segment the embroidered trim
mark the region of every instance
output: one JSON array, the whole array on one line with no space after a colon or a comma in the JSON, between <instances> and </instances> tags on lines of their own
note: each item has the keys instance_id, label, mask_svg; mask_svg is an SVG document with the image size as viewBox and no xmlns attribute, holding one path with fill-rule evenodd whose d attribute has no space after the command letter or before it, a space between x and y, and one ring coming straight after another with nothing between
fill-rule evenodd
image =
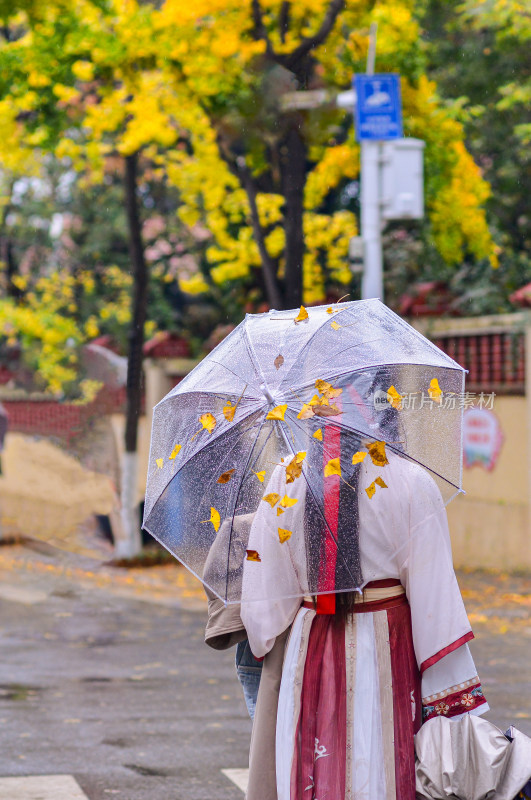
<instances>
[{"instance_id":1,"label":"embroidered trim","mask_svg":"<svg viewBox=\"0 0 531 800\"><path fill-rule=\"evenodd\" d=\"M426 705L423 702L423 722L438 716L445 716L449 718L455 716L462 714L481 705L486 702L481 685L478 682L476 685L448 695L437 702Z\"/></svg>"},{"instance_id":2,"label":"embroidered trim","mask_svg":"<svg viewBox=\"0 0 531 800\"><path fill-rule=\"evenodd\" d=\"M449 695L472 686L481 684L479 678L477 675L466 681L458 684L457 684L440 692L422 698L422 704L425 705L433 704L437 700L442 699Z\"/></svg>"},{"instance_id":3,"label":"embroidered trim","mask_svg":"<svg viewBox=\"0 0 531 800\"><path fill-rule=\"evenodd\" d=\"M470 631L449 645L439 651L423 662L420 666L420 670L421 674L427 669L432 666L444 657L475 637L473 633L474 632Z\"/></svg>"}]
</instances>

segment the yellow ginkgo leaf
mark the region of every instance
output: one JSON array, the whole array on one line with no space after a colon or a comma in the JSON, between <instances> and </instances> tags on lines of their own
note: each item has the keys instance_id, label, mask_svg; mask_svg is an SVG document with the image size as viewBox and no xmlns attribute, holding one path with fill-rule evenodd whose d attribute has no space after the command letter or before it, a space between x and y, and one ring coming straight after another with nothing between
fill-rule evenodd
<instances>
[{"instance_id":1,"label":"yellow ginkgo leaf","mask_svg":"<svg viewBox=\"0 0 531 800\"><path fill-rule=\"evenodd\" d=\"M395 387L392 384L387 391L387 399L391 406L399 411L402 407L402 402L403 396L399 394Z\"/></svg>"},{"instance_id":2,"label":"yellow ginkgo leaf","mask_svg":"<svg viewBox=\"0 0 531 800\"><path fill-rule=\"evenodd\" d=\"M220 525L220 515L218 511L213 507L210 508L211 513L210 518L207 520L200 521L203 523L211 522L216 532L218 532Z\"/></svg>"},{"instance_id":3,"label":"yellow ginkgo leaf","mask_svg":"<svg viewBox=\"0 0 531 800\"><path fill-rule=\"evenodd\" d=\"M383 467L389 463L386 454L384 441L376 441L368 445L368 451L374 465Z\"/></svg>"},{"instance_id":4,"label":"yellow ginkgo leaf","mask_svg":"<svg viewBox=\"0 0 531 800\"><path fill-rule=\"evenodd\" d=\"M318 378L315 383L318 392L328 399L333 398L339 396L343 392L343 388L334 388L332 384Z\"/></svg>"},{"instance_id":5,"label":"yellow ginkgo leaf","mask_svg":"<svg viewBox=\"0 0 531 800\"><path fill-rule=\"evenodd\" d=\"M217 421L213 414L209 412L200 415L199 420L205 430L206 430L211 434L216 426Z\"/></svg>"},{"instance_id":6,"label":"yellow ginkgo leaf","mask_svg":"<svg viewBox=\"0 0 531 800\"><path fill-rule=\"evenodd\" d=\"M429 385L428 393L431 399L440 404L442 401L442 397L443 393L439 385L437 378L433 378L430 382L430 387Z\"/></svg>"},{"instance_id":7,"label":"yellow ginkgo leaf","mask_svg":"<svg viewBox=\"0 0 531 800\"><path fill-rule=\"evenodd\" d=\"M309 405L313 407L316 406L325 405L329 405L329 401L328 398L319 396L320 395L314 395L307 405Z\"/></svg>"},{"instance_id":8,"label":"yellow ginkgo leaf","mask_svg":"<svg viewBox=\"0 0 531 800\"><path fill-rule=\"evenodd\" d=\"M270 504L272 508L274 507L276 503L280 500L280 495L277 493L269 493L262 498L262 500Z\"/></svg>"},{"instance_id":9,"label":"yellow ginkgo leaf","mask_svg":"<svg viewBox=\"0 0 531 800\"><path fill-rule=\"evenodd\" d=\"M287 408L287 404L283 404L272 409L267 413L266 418L268 420L284 420L284 416L286 412Z\"/></svg>"},{"instance_id":10,"label":"yellow ginkgo leaf","mask_svg":"<svg viewBox=\"0 0 531 800\"><path fill-rule=\"evenodd\" d=\"M182 447L182 445L180 444L176 444L173 449L169 457L170 461L176 458Z\"/></svg>"},{"instance_id":11,"label":"yellow ginkgo leaf","mask_svg":"<svg viewBox=\"0 0 531 800\"><path fill-rule=\"evenodd\" d=\"M375 483L382 488L388 488L387 484L384 481L381 477L377 477L375 480Z\"/></svg>"},{"instance_id":12,"label":"yellow ginkgo leaf","mask_svg":"<svg viewBox=\"0 0 531 800\"><path fill-rule=\"evenodd\" d=\"M284 508L288 508L293 506L298 502L298 498L291 498L287 496L287 493L282 499L279 504Z\"/></svg>"},{"instance_id":13,"label":"yellow ginkgo leaf","mask_svg":"<svg viewBox=\"0 0 531 800\"><path fill-rule=\"evenodd\" d=\"M292 536L292 532L288 530L284 529L278 528L278 534L280 543L283 543L287 541Z\"/></svg>"},{"instance_id":14,"label":"yellow ginkgo leaf","mask_svg":"<svg viewBox=\"0 0 531 800\"><path fill-rule=\"evenodd\" d=\"M302 460L297 462L297 457L296 455L286 467L286 483L288 484L294 482L295 479L299 478L302 473Z\"/></svg>"},{"instance_id":15,"label":"yellow ginkgo leaf","mask_svg":"<svg viewBox=\"0 0 531 800\"><path fill-rule=\"evenodd\" d=\"M312 435L312 437L320 441L324 440L323 439L323 436L322 429L318 428Z\"/></svg>"},{"instance_id":16,"label":"yellow ginkgo leaf","mask_svg":"<svg viewBox=\"0 0 531 800\"><path fill-rule=\"evenodd\" d=\"M364 460L367 455L367 453L366 452L358 451L353 455L352 460L352 464L356 464L360 463Z\"/></svg>"},{"instance_id":17,"label":"yellow ginkgo leaf","mask_svg":"<svg viewBox=\"0 0 531 800\"><path fill-rule=\"evenodd\" d=\"M234 418L236 408L235 404L234 407L229 399L223 408L223 414L227 421L232 422Z\"/></svg>"},{"instance_id":18,"label":"yellow ginkgo leaf","mask_svg":"<svg viewBox=\"0 0 531 800\"><path fill-rule=\"evenodd\" d=\"M235 471L235 468L233 468L228 470L221 474L217 481L217 483L221 484L225 484L229 482L233 475Z\"/></svg>"},{"instance_id":19,"label":"yellow ginkgo leaf","mask_svg":"<svg viewBox=\"0 0 531 800\"><path fill-rule=\"evenodd\" d=\"M339 330L341 326L334 320L330 323L331 328L332 328L335 330Z\"/></svg>"},{"instance_id":20,"label":"yellow ginkgo leaf","mask_svg":"<svg viewBox=\"0 0 531 800\"><path fill-rule=\"evenodd\" d=\"M334 475L338 475L341 476L341 471L340 458L330 459L326 465L324 469L324 476L327 477Z\"/></svg>"},{"instance_id":21,"label":"yellow ginkgo leaf","mask_svg":"<svg viewBox=\"0 0 531 800\"><path fill-rule=\"evenodd\" d=\"M256 550L246 550L246 560L250 561L261 562L261 558Z\"/></svg>"},{"instance_id":22,"label":"yellow ginkgo leaf","mask_svg":"<svg viewBox=\"0 0 531 800\"><path fill-rule=\"evenodd\" d=\"M375 482L373 481L365 490L369 498L372 498L375 493L376 489Z\"/></svg>"},{"instance_id":23,"label":"yellow ginkgo leaf","mask_svg":"<svg viewBox=\"0 0 531 800\"><path fill-rule=\"evenodd\" d=\"M264 471L255 472L253 469L252 471L256 476L259 480L259 481L263 483L265 478L266 473L265 469Z\"/></svg>"},{"instance_id":24,"label":"yellow ginkgo leaf","mask_svg":"<svg viewBox=\"0 0 531 800\"><path fill-rule=\"evenodd\" d=\"M300 464L305 460L307 453L306 451L300 451L295 455L295 459L298 464Z\"/></svg>"},{"instance_id":25,"label":"yellow ginkgo leaf","mask_svg":"<svg viewBox=\"0 0 531 800\"><path fill-rule=\"evenodd\" d=\"M160 458L156 459L156 464L159 469L162 469L163 467L164 460L163 458Z\"/></svg>"},{"instance_id":26,"label":"yellow ginkgo leaf","mask_svg":"<svg viewBox=\"0 0 531 800\"><path fill-rule=\"evenodd\" d=\"M314 411L311 405L306 403L302 406L301 410L297 416L297 418L302 420L310 418L314 415Z\"/></svg>"},{"instance_id":27,"label":"yellow ginkgo leaf","mask_svg":"<svg viewBox=\"0 0 531 800\"><path fill-rule=\"evenodd\" d=\"M309 317L308 313L305 307L301 305L299 313L295 319L296 323L304 321L308 319Z\"/></svg>"},{"instance_id":28,"label":"yellow ginkgo leaf","mask_svg":"<svg viewBox=\"0 0 531 800\"><path fill-rule=\"evenodd\" d=\"M284 513L286 509L279 506L277 506L277 516L279 516Z\"/></svg>"},{"instance_id":29,"label":"yellow ginkgo leaf","mask_svg":"<svg viewBox=\"0 0 531 800\"><path fill-rule=\"evenodd\" d=\"M326 309L326 313L331 314L335 313L334 312L334 310L331 306Z\"/></svg>"}]
</instances>

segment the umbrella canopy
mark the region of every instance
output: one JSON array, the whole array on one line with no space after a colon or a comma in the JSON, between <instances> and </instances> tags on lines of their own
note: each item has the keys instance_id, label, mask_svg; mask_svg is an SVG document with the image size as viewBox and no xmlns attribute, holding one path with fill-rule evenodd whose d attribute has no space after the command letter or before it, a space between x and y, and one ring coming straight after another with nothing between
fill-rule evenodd
<instances>
[{"instance_id":1,"label":"umbrella canopy","mask_svg":"<svg viewBox=\"0 0 531 800\"><path fill-rule=\"evenodd\" d=\"M356 545L348 540L348 514L355 511L357 493L364 491L369 499L384 491L393 474L401 475L392 465L406 459L428 469L446 503L461 489L461 451L464 369L376 299L248 316L243 322L154 408L144 527L225 602L239 602L245 560L260 561L260 554L246 548L257 509L271 508L280 543L299 541L297 557L308 562L306 593L354 590L372 577L361 574ZM334 545L335 580L323 581L323 541ZM359 468L367 457L376 469L368 486L359 484ZM281 579L268 587L269 596L284 596ZM332 485L341 496L336 513L329 502Z\"/></svg>"}]
</instances>

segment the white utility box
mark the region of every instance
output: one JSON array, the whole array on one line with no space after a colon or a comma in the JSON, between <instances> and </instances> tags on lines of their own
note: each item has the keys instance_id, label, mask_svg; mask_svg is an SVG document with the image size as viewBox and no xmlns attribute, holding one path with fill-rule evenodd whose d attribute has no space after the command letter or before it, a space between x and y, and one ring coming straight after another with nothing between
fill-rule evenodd
<instances>
[{"instance_id":1,"label":"white utility box","mask_svg":"<svg viewBox=\"0 0 531 800\"><path fill-rule=\"evenodd\" d=\"M421 219L424 215L424 191L423 158L424 141L414 138L401 138L382 142L381 149L381 211L383 219L391 220L398 219Z\"/></svg>"}]
</instances>

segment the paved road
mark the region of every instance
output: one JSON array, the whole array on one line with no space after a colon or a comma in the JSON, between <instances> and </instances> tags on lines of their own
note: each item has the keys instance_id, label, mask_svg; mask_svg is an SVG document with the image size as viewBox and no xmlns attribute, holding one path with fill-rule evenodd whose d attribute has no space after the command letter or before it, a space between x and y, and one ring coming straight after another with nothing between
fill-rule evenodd
<instances>
[{"instance_id":1,"label":"paved road","mask_svg":"<svg viewBox=\"0 0 531 800\"><path fill-rule=\"evenodd\" d=\"M203 645L204 609L180 593L157 595L156 602L125 593L119 582L80 580L79 575L58 574L51 563L38 569L31 561L18 569L0 564L0 776L72 775L90 800L242 800L243 794L220 770L246 767L250 725L234 672L232 653L217 654ZM530 581L511 578L505 588L510 599L503 605L495 578L471 576L462 578L479 635L472 647L492 710L488 718L503 728L512 722L531 736L531 677L529 605L524 592ZM0 798L10 800L0 783Z\"/></svg>"}]
</instances>

